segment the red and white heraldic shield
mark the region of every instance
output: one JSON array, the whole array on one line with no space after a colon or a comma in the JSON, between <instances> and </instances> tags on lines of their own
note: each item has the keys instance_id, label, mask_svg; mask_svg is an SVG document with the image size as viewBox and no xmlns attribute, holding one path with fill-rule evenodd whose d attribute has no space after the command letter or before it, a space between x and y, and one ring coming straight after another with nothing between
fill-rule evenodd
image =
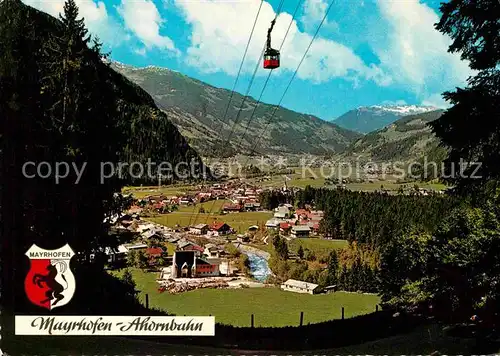
<instances>
[{"instance_id":1,"label":"red and white heraldic shield","mask_svg":"<svg viewBox=\"0 0 500 356\"><path fill-rule=\"evenodd\" d=\"M76 287L75 278L70 268L70 260L75 254L68 244L56 250L45 250L34 244L26 253L31 262L31 266L25 280L25 289L28 299L34 304L46 308L50 310L54 308L64 306L72 299Z\"/></svg>"}]
</instances>

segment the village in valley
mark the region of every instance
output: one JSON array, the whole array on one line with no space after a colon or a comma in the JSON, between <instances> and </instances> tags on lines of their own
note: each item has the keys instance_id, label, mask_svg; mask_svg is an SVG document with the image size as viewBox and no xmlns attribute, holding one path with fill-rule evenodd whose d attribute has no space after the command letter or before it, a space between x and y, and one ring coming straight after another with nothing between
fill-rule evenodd
<instances>
[{"instance_id":1,"label":"village in valley","mask_svg":"<svg viewBox=\"0 0 500 356\"><path fill-rule=\"evenodd\" d=\"M1 224L2 228L2 327L0 355L59 354L190 354L351 354L500 355L500 59L500 0L331 1L327 0L169 1L0 0L0 115L3 121Z\"/></svg>"},{"instance_id":2,"label":"village in valley","mask_svg":"<svg viewBox=\"0 0 500 356\"><path fill-rule=\"evenodd\" d=\"M255 259L268 259L272 236L280 235L289 241L293 239L320 238L319 227L324 213L309 207L305 209L297 209L291 204L282 204L273 210L263 210L258 196L265 190L245 183L226 183L207 186L198 186L196 191L181 196L149 195L139 198L132 197L133 203L129 209L111 220L115 232L119 237L124 233L134 237L127 242L120 244L115 248L106 248L105 253L108 265L112 268L127 267L147 269L157 274L158 292L178 293L200 288L229 288L266 287L267 278L273 273L266 267L262 276L255 272ZM318 285L304 281L288 280L280 286L285 290L313 294L319 293ZM170 227L154 222L159 218L169 215L174 216L190 209L192 223L183 225L177 224ZM226 220L237 221L239 214L249 217L255 214L256 222L251 224L234 226ZM208 219L204 217L215 204L219 207L219 211ZM286 185L278 190L286 195L290 191ZM201 217L205 222L198 222Z\"/></svg>"},{"instance_id":3,"label":"village in valley","mask_svg":"<svg viewBox=\"0 0 500 356\"><path fill-rule=\"evenodd\" d=\"M293 324L299 309L303 307L310 322L326 321L344 316L344 305L350 306L346 314L350 317L374 312L380 300L370 283L363 286L356 281L355 273L360 273L371 281L376 269L377 260L343 238L326 234L322 224L325 213L313 204L297 204L295 197L309 187L338 191L361 190L393 195L425 195L443 192L440 185L419 187L412 183L399 183L394 179L388 180L381 174L370 172L358 181L351 179L336 180L305 175L296 169L288 169L288 174L261 172L250 177L243 175L209 182L124 188L121 196L130 201L124 211L108 220L115 243L101 251L110 274L133 281L139 297L147 306L171 311L177 314L198 312L202 315L215 315L220 322L243 326L248 324L250 315L255 313L263 326L281 326ZM362 258L362 272L353 272L352 264ZM233 311L243 305L248 315L239 315ZM272 304L282 305L283 311L269 309ZM259 303L261 299L274 300L271 304ZM332 253L339 263L332 267ZM333 267L337 277L330 279Z\"/></svg>"}]
</instances>

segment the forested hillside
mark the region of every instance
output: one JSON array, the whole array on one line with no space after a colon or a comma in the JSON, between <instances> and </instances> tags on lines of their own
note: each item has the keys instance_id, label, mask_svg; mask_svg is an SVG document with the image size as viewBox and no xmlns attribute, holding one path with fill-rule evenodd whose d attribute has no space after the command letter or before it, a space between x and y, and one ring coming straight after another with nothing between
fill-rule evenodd
<instances>
[{"instance_id":1,"label":"forested hillside","mask_svg":"<svg viewBox=\"0 0 500 356\"><path fill-rule=\"evenodd\" d=\"M374 248L378 248L399 237L411 227L415 227L428 231L433 231L446 214L460 203L458 199L452 197L439 195L424 196L390 195L327 189L316 189L308 187L299 192L296 199L299 205L312 204L318 209L325 211L325 216L320 227L324 233L338 239L345 239L359 243L365 243Z\"/></svg>"},{"instance_id":2,"label":"forested hillside","mask_svg":"<svg viewBox=\"0 0 500 356\"><path fill-rule=\"evenodd\" d=\"M235 92L228 108L231 92L228 90L214 87L174 71L157 67L137 68L113 62L111 67L139 85L151 95L191 144L203 156L229 156L237 154L267 155L300 154L305 153L319 155L338 153L344 150L347 146L361 135L310 115L298 113L284 108L258 102L254 99Z\"/></svg>"},{"instance_id":3,"label":"forested hillside","mask_svg":"<svg viewBox=\"0 0 500 356\"><path fill-rule=\"evenodd\" d=\"M439 141L432 132L429 123L439 118L444 111L441 110L431 112L403 117L392 124L380 130L368 134L351 145L345 152L345 156L360 156L370 160L381 161L407 161L419 159L424 155L435 157L441 161L446 155L446 150L439 146Z\"/></svg>"},{"instance_id":4,"label":"forested hillside","mask_svg":"<svg viewBox=\"0 0 500 356\"><path fill-rule=\"evenodd\" d=\"M113 70L99 56L95 50L100 50L100 44L90 41L85 45L92 48L83 50L82 57L89 69L89 78L84 78L83 73L76 74L77 67L67 68L73 82L67 84L65 88L55 87L54 78L61 78L65 69L57 67L63 55L56 47L64 45L57 39L65 35L60 21L47 14L22 4L21 1L13 1L18 10L26 19L30 19L30 23L4 23L3 26L10 26L9 30L14 30L14 26L19 32L16 36L18 41L24 45L24 50L32 56L29 60L33 70L37 70L38 82L33 89L40 88L32 97L42 105L44 100L54 97L54 90L62 90L68 98L68 103L72 100L74 105L82 105L84 99L90 100L90 89L96 93L92 103L84 102L97 107L101 106L113 122L114 130L112 135L107 137L107 141L116 141L117 146L121 148L115 161L146 163L148 157L154 162L169 162L173 165L193 159L200 161L198 156L177 129L169 120L166 114L157 108L153 99L141 88ZM17 52L11 60L27 63L28 58L20 58L24 53ZM70 93L69 84L75 86L82 84L78 94ZM60 105L61 103L47 104L46 111L56 115L55 107L49 105ZM155 167L152 176L156 176ZM92 88L93 83L98 88ZM3 42L3 47L8 43Z\"/></svg>"}]
</instances>

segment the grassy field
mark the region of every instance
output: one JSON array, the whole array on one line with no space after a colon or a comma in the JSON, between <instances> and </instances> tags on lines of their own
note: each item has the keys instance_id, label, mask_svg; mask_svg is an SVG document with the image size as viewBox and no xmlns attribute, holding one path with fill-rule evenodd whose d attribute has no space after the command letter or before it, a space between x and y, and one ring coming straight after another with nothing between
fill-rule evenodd
<instances>
[{"instance_id":1,"label":"grassy field","mask_svg":"<svg viewBox=\"0 0 500 356\"><path fill-rule=\"evenodd\" d=\"M388 190L397 191L401 186L405 186L411 188L416 184L421 188L433 190L442 190L446 189L446 185L440 183L432 182L407 183L402 184L390 180L386 181L376 181L372 183L368 182L358 183L351 183L346 185L347 189L355 191L362 191L371 192L381 189L381 186ZM180 195L194 191L194 186L184 185L177 185L173 186L163 186L159 188L158 186L144 187L126 187L121 190L125 193L131 193L137 198L142 198L149 195L163 194L169 196ZM295 172L297 173L287 176L292 179L287 181L287 185L290 187L304 188L308 185L312 187L325 187L325 180L322 176L319 168L311 168L312 173L308 170L303 170L296 167ZM249 179L249 181L265 188L272 187L282 187L285 181L282 175L272 175L270 181L256 182L257 179ZM222 205L223 201L217 201L216 205L212 210L217 211ZM214 202L209 202L205 208L209 211Z\"/></svg>"},{"instance_id":2,"label":"grassy field","mask_svg":"<svg viewBox=\"0 0 500 356\"><path fill-rule=\"evenodd\" d=\"M343 249L343 248L348 246L348 242L345 240L327 240L319 238L296 238L288 242L289 251L296 253L300 245L304 249L308 249L312 251L316 254L316 257L323 256L329 256L330 251ZM273 248L271 244L257 244L249 244L254 247L265 251L272 254Z\"/></svg>"},{"instance_id":3,"label":"grassy field","mask_svg":"<svg viewBox=\"0 0 500 356\"><path fill-rule=\"evenodd\" d=\"M199 209L202 208L208 213L209 212L216 213L222 210L222 207L227 203L232 203L228 200L224 200L220 199L222 200L215 200L197 204L193 206L180 206L178 212L192 213L193 212L198 213Z\"/></svg>"},{"instance_id":4,"label":"grassy field","mask_svg":"<svg viewBox=\"0 0 500 356\"><path fill-rule=\"evenodd\" d=\"M272 245L268 244L260 243L250 243L252 244L248 244L251 246L269 253L271 254L273 252L273 248Z\"/></svg>"},{"instance_id":5,"label":"grassy field","mask_svg":"<svg viewBox=\"0 0 500 356\"><path fill-rule=\"evenodd\" d=\"M172 186L164 186L160 187L156 186L144 187L125 187L121 190L124 194L128 194L132 193L136 198L142 198L150 195L154 195L163 194L167 196L173 196L182 195L188 192L193 190L194 186L184 185L176 185Z\"/></svg>"},{"instance_id":6,"label":"grassy field","mask_svg":"<svg viewBox=\"0 0 500 356\"><path fill-rule=\"evenodd\" d=\"M348 243L346 240L328 240L317 238L297 238L289 242L289 246L292 252L296 252L301 245L304 250L306 248L312 251L317 255L328 255L332 249L338 250L347 247Z\"/></svg>"},{"instance_id":7,"label":"grassy field","mask_svg":"<svg viewBox=\"0 0 500 356\"><path fill-rule=\"evenodd\" d=\"M255 326L275 326L298 325L300 316L300 311L304 311L304 323L315 323L341 317L341 307L345 307L345 317L352 317L373 312L379 301L379 296L340 292L326 295L308 295L282 291L277 288L216 289L200 289L176 295L157 292L156 274L144 272L136 269L131 269L137 288L141 293L140 298L144 298L145 293L149 294L150 307L157 307L178 315L214 315L217 322L239 326L250 326L251 314L254 314ZM121 275L124 271L113 271L114 275Z\"/></svg>"},{"instance_id":8,"label":"grassy field","mask_svg":"<svg viewBox=\"0 0 500 356\"><path fill-rule=\"evenodd\" d=\"M299 178L294 177L292 180L287 183L289 187L304 188L307 186L310 186L316 188L324 187L325 185L325 179L321 178L316 179L308 178Z\"/></svg>"},{"instance_id":9,"label":"grassy field","mask_svg":"<svg viewBox=\"0 0 500 356\"><path fill-rule=\"evenodd\" d=\"M382 185L386 189L394 191L398 191L400 187L412 188L416 184L421 188L433 190L442 190L447 187L443 184L439 183L423 182L407 183L401 184L394 181L389 180L385 181L380 181L357 183L352 183L346 184L346 188L350 190L357 191L374 192L372 191L380 190ZM318 168L311 169L312 173L306 170L303 173L301 169L297 168L295 173L287 176L292 179L287 181L287 186L290 187L304 188L308 185L315 188L324 187L335 188L325 184L326 180L321 174ZM282 175L275 175L277 176L272 176L270 181L266 181L256 184L261 184L264 188L273 187L278 188L283 186L285 181Z\"/></svg>"},{"instance_id":10,"label":"grassy field","mask_svg":"<svg viewBox=\"0 0 500 356\"><path fill-rule=\"evenodd\" d=\"M287 186L290 187L304 188L308 185L314 187L323 187L325 184L325 178L314 178L313 176L305 174L303 177L302 174L294 174L292 175L288 175L291 180L287 180ZM271 177L271 180L262 182L255 184L260 184L263 188L274 187L278 188L283 187L285 181L282 175L276 175Z\"/></svg>"},{"instance_id":11,"label":"grassy field","mask_svg":"<svg viewBox=\"0 0 500 356\"><path fill-rule=\"evenodd\" d=\"M175 212L158 216L156 217L147 218L147 220L169 227L175 227L176 224L183 226L194 225L202 223L212 224L215 220L225 222L234 229L238 233L245 233L249 227L253 225L257 225L262 222L265 222L272 217L272 213L268 212L250 212L232 213L223 215L203 213L198 214L198 209L193 213L192 206L190 212Z\"/></svg>"}]
</instances>

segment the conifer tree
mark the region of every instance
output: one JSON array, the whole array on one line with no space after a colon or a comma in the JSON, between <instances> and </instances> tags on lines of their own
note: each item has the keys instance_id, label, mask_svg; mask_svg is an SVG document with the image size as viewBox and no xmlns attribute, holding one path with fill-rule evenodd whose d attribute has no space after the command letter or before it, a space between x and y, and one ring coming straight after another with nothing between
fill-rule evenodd
<instances>
[{"instance_id":1,"label":"conifer tree","mask_svg":"<svg viewBox=\"0 0 500 356\"><path fill-rule=\"evenodd\" d=\"M350 284L349 275L349 271L346 265L343 265L340 274L339 281L340 289L348 291L350 291Z\"/></svg>"},{"instance_id":2,"label":"conifer tree","mask_svg":"<svg viewBox=\"0 0 500 356\"><path fill-rule=\"evenodd\" d=\"M122 279L125 285L127 286L131 293L131 296L135 297L136 296L138 292L136 289L136 284L131 273L129 269L127 268L124 273L122 277Z\"/></svg>"},{"instance_id":3,"label":"conifer tree","mask_svg":"<svg viewBox=\"0 0 500 356\"><path fill-rule=\"evenodd\" d=\"M298 249L297 254L300 259L303 259L304 257L304 250L301 244Z\"/></svg>"},{"instance_id":4,"label":"conifer tree","mask_svg":"<svg viewBox=\"0 0 500 356\"><path fill-rule=\"evenodd\" d=\"M338 280L338 277L339 263L337 254L335 250L334 250L330 253L329 257L327 269L328 273L328 283L333 285L337 284Z\"/></svg>"}]
</instances>

